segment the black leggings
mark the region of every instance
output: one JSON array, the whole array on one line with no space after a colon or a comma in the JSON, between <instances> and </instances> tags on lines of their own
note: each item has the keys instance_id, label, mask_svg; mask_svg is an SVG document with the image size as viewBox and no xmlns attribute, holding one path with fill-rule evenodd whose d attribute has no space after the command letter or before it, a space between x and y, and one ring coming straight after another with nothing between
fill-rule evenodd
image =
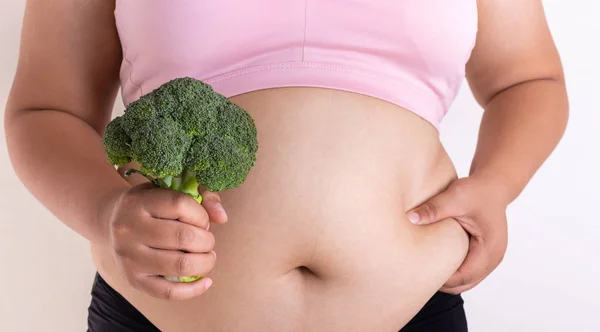
<instances>
[{"instance_id":1,"label":"black leggings","mask_svg":"<svg viewBox=\"0 0 600 332\"><path fill-rule=\"evenodd\" d=\"M92 300L88 310L88 332L161 332L151 323L123 297L105 282L100 276L96 274L91 294ZM463 306L463 300L460 295L453 295L437 292L425 305L421 310L400 332L468 332L466 318Z\"/></svg>"}]
</instances>

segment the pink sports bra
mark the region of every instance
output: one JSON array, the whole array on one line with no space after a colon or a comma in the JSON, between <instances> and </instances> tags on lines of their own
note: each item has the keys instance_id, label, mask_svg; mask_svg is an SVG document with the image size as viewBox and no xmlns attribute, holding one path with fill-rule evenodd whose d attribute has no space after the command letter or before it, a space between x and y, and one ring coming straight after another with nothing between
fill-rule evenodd
<instances>
[{"instance_id":1,"label":"pink sports bra","mask_svg":"<svg viewBox=\"0 0 600 332\"><path fill-rule=\"evenodd\" d=\"M126 105L171 79L184 76L194 77L211 85L218 92L228 97L255 90L288 86L312 86L350 91L378 98L398 105L422 117L437 129L457 94L465 74L465 67L475 43L477 30L477 0L199 0L116 0L115 18L123 50L121 73L122 98Z\"/></svg>"}]
</instances>

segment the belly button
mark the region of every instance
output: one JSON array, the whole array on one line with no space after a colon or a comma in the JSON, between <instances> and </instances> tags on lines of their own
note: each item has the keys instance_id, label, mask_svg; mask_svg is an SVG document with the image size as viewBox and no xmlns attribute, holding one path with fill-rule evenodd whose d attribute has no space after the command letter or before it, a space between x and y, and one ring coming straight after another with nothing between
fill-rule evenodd
<instances>
[{"instance_id":1,"label":"belly button","mask_svg":"<svg viewBox=\"0 0 600 332\"><path fill-rule=\"evenodd\" d=\"M309 277L313 277L318 278L318 276L312 270L305 266L300 266L295 268L302 276Z\"/></svg>"}]
</instances>

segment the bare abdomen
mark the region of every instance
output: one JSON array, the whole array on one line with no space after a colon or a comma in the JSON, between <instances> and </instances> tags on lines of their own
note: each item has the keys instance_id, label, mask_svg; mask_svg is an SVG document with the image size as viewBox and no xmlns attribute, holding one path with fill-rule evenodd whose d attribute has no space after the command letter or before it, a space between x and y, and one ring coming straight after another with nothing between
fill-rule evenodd
<instances>
[{"instance_id":1,"label":"bare abdomen","mask_svg":"<svg viewBox=\"0 0 600 332\"><path fill-rule=\"evenodd\" d=\"M416 115L385 102L352 93L324 89L302 88L285 88L255 92L231 98L252 115L256 122L259 138L259 148L256 165L242 186L220 194L229 216L228 224L210 226L216 237L217 264L210 275L215 283L203 296L183 302L159 301L131 289L118 275L108 252L102 248L92 248L99 271L111 285L121 293L164 332L243 331L398 331L461 264L467 249L467 235L452 218L430 226L414 226L405 219L405 211L443 189L457 174L440 144L435 130Z\"/></svg>"}]
</instances>

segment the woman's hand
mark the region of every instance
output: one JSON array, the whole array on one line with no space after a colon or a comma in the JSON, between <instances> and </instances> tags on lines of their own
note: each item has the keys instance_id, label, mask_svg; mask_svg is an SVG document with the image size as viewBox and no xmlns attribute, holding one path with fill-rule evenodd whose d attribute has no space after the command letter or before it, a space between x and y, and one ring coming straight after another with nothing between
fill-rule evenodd
<instances>
[{"instance_id":1,"label":"woman's hand","mask_svg":"<svg viewBox=\"0 0 600 332\"><path fill-rule=\"evenodd\" d=\"M467 177L456 180L444 191L407 213L408 220L418 225L425 225L451 217L457 220L460 224L470 235L470 242L468 254L463 263L440 290L447 293L456 294L461 293L474 287L490 274L502 262L507 246L507 224L505 211L508 204L485 182L471 177Z\"/></svg>"},{"instance_id":2,"label":"woman's hand","mask_svg":"<svg viewBox=\"0 0 600 332\"><path fill-rule=\"evenodd\" d=\"M122 193L114 201L109 222L110 234L109 244L121 273L131 286L156 298L171 300L180 300L192 298L201 295L212 283L212 279L205 277L192 283L175 283L166 280L160 276L203 276L211 271L215 263L216 255L213 250L216 238L208 230L210 221L225 222L227 217L221 206L219 196L215 193L203 192L206 199L201 206L192 197L174 190L159 188L148 182L142 182Z\"/></svg>"}]
</instances>

